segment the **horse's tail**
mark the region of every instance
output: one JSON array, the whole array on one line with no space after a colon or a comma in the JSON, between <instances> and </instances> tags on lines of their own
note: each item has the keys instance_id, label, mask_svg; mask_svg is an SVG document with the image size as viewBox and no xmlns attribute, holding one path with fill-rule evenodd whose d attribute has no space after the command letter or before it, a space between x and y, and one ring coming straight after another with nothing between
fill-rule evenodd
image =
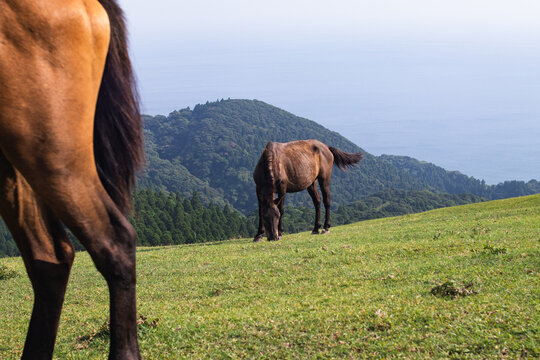
<instances>
[{"instance_id":1,"label":"horse's tail","mask_svg":"<svg viewBox=\"0 0 540 360\"><path fill-rule=\"evenodd\" d=\"M95 160L101 182L112 199L124 213L130 209L131 199L131 190L135 183L136 172L141 169L144 159L144 155L142 131L142 121L139 108L139 100L132 67L128 54L127 43L127 32L123 12L118 5L115 0L98 0L108 14L110 25L110 42L96 108L94 131L94 148Z\"/></svg>"},{"instance_id":2,"label":"horse's tail","mask_svg":"<svg viewBox=\"0 0 540 360\"><path fill-rule=\"evenodd\" d=\"M340 150L336 148L329 146L329 150L331 151L334 156L334 163L339 169L344 170L350 167L354 166L362 160L363 156L362 152L354 153L347 153Z\"/></svg>"}]
</instances>

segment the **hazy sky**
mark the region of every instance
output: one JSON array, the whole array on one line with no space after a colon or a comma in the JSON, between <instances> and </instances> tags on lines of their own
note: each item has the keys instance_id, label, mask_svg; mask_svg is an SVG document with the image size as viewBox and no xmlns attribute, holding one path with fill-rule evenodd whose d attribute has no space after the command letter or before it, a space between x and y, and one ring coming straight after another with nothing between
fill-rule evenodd
<instances>
[{"instance_id":1,"label":"hazy sky","mask_svg":"<svg viewBox=\"0 0 540 360\"><path fill-rule=\"evenodd\" d=\"M229 0L225 1L121 0L130 27L132 51L145 112L151 114L167 114L173 110L223 98L256 98L317 122L332 130L339 132L366 150L377 155L382 153L411 156L494 183L505 180L540 178L540 43L540 0L489 1L386 0L282 1Z\"/></svg>"}]
</instances>

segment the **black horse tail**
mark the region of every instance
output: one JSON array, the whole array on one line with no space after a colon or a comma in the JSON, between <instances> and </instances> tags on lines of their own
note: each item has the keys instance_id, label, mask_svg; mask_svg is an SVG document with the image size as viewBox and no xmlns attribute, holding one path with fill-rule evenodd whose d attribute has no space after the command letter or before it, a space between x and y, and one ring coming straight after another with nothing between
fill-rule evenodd
<instances>
[{"instance_id":1,"label":"black horse tail","mask_svg":"<svg viewBox=\"0 0 540 360\"><path fill-rule=\"evenodd\" d=\"M131 205L131 191L135 184L135 175L141 168L144 162L144 154L142 130L142 122L139 106L139 99L135 83L134 74L128 52L126 27L123 12L118 5L115 0L98 0L108 14L110 25L110 42L103 76L96 107L94 131L94 150L95 160L101 182L112 199L123 213L129 212Z\"/></svg>"},{"instance_id":2,"label":"black horse tail","mask_svg":"<svg viewBox=\"0 0 540 360\"><path fill-rule=\"evenodd\" d=\"M354 166L362 160L363 156L362 152L354 153L347 153L340 150L336 148L329 146L329 150L331 151L334 156L334 163L339 169L344 170L348 170L346 169Z\"/></svg>"}]
</instances>

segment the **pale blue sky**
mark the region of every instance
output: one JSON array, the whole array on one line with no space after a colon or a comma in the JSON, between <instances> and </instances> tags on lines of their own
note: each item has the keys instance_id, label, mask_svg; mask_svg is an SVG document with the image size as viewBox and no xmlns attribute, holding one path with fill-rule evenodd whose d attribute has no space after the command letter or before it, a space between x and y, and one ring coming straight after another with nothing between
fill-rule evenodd
<instances>
[{"instance_id":1,"label":"pale blue sky","mask_svg":"<svg viewBox=\"0 0 540 360\"><path fill-rule=\"evenodd\" d=\"M371 153L408 155L494 183L505 180L540 178L540 32L540 0L491 1L381 0L376 1L348 0L320 1L259 1L235 0L225 1L121 0L131 31L131 45L145 112L151 114L167 114L176 109L222 98L256 98L317 122L342 134Z\"/></svg>"}]
</instances>

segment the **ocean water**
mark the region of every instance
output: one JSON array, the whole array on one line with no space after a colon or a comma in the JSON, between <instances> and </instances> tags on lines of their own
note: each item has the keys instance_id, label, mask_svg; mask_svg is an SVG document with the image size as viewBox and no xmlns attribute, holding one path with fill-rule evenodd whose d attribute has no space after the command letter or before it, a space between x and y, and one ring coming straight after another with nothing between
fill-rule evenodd
<instances>
[{"instance_id":1,"label":"ocean water","mask_svg":"<svg viewBox=\"0 0 540 360\"><path fill-rule=\"evenodd\" d=\"M420 44L395 41L354 43L329 41L309 43L206 42L202 43L170 39L166 44L135 44L133 54L144 110L148 115L167 114L174 110L224 98L257 99L317 122L330 129L340 133L372 154L406 155L466 174L493 184L507 180L521 180L540 179L540 48L507 48L449 43L427 42Z\"/></svg>"}]
</instances>

